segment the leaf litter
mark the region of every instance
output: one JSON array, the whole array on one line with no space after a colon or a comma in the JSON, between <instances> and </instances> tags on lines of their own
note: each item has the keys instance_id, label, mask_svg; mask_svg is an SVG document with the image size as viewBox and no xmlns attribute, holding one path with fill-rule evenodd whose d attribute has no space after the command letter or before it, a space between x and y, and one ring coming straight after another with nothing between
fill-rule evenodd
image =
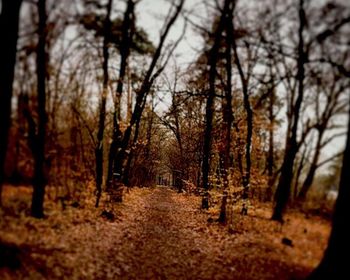
<instances>
[{"instance_id":1,"label":"leaf litter","mask_svg":"<svg viewBox=\"0 0 350 280\"><path fill-rule=\"evenodd\" d=\"M106 204L97 210L92 206L94 201L86 201L79 207L68 207L63 211L48 207L51 211L46 219L38 220L14 211L1 211L0 216L0 247L4 252L0 256L9 260L9 252L14 254L13 267L0 259L0 279L239 279L303 279L319 262L326 246L330 228L330 222L318 217L307 218L299 212L287 213L286 222L282 226L270 220L271 205L253 201L248 216L240 216L238 211L233 210L233 225L222 226L216 222L217 208L206 211L200 209L200 197L177 193L166 187L153 188L134 188L127 192L123 203L111 206Z\"/></svg>"}]
</instances>

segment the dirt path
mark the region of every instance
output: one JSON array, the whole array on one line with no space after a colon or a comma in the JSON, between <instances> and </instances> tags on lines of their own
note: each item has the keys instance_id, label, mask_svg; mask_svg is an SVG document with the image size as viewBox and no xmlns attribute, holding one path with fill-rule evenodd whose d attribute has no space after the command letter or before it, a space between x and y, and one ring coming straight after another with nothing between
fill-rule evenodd
<instances>
[{"instance_id":1,"label":"dirt path","mask_svg":"<svg viewBox=\"0 0 350 280\"><path fill-rule=\"evenodd\" d=\"M216 224L207 224L208 215L199 210L199 198L181 195L167 188L158 187L150 191L138 201L138 209L133 213L132 222L128 221L123 236L114 243L114 247L110 248L109 265L118 277L124 279L291 279L301 274L298 270L285 264L279 259L285 248L276 249L270 248L269 244L255 243L251 240L243 241L233 235L227 234L227 229ZM271 259L268 255L266 260L264 254L273 252ZM136 204L128 206L133 208Z\"/></svg>"},{"instance_id":2,"label":"dirt path","mask_svg":"<svg viewBox=\"0 0 350 280\"><path fill-rule=\"evenodd\" d=\"M298 279L312 269L309 264L315 265L318 259L308 253L308 243L302 243L292 248L281 244L282 233L276 233L273 222L259 214L248 216L243 221L240 232L229 234L227 228L214 223L208 223L208 214L199 210L200 198L177 193L165 187L157 187L148 189L134 189L126 195L124 202L116 207L117 219L112 222L100 217L101 210L90 207L79 209L70 208L62 212L53 213L45 220L36 220L29 217L22 218L6 217L0 221L0 235L6 240L18 245L21 250L20 256L21 268L16 270L0 269L0 279L174 279ZM308 233L314 240L317 247L320 242L326 243L326 239L319 235L316 231ZM298 228L292 223L290 228ZM322 254L321 247L318 253Z\"/></svg>"},{"instance_id":3,"label":"dirt path","mask_svg":"<svg viewBox=\"0 0 350 280\"><path fill-rule=\"evenodd\" d=\"M127 270L124 269L122 274L125 278L144 279L193 279L199 276L197 273L200 266L200 255L203 244L198 244L193 235L188 233L193 225L193 221L194 215L198 215L197 219L202 218L205 225L205 217L200 215L199 210L188 208L184 200L174 199L177 194L166 188L156 188L153 192L143 198L143 207L137 215L138 216L136 225L131 231L134 236L129 236L131 242L124 243L124 253L133 257L125 260L127 264Z\"/></svg>"}]
</instances>

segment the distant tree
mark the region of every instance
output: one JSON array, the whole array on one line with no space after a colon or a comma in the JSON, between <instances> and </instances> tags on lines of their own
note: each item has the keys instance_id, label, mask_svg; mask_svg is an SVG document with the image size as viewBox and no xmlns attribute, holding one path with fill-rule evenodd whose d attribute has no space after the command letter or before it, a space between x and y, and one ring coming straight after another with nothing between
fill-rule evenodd
<instances>
[{"instance_id":1,"label":"distant tree","mask_svg":"<svg viewBox=\"0 0 350 280\"><path fill-rule=\"evenodd\" d=\"M177 157L176 164L172 165L174 176L175 186L177 187L179 192L181 192L183 183L182 180L186 179L184 175L188 166L184 153L184 140L182 124L181 119L181 112L182 108L181 104L183 101L177 93L177 86L178 86L180 70L175 66L174 77L174 81L172 85L167 76L164 77L168 89L171 93L171 100L172 102L168 112L167 112L161 122L173 133L177 143L179 153Z\"/></svg>"},{"instance_id":2,"label":"distant tree","mask_svg":"<svg viewBox=\"0 0 350 280\"><path fill-rule=\"evenodd\" d=\"M301 188L298 194L299 201L304 201L309 190L312 185L317 169L337 156L341 155L342 151L336 155L328 159L320 160L320 155L323 149L337 137L344 135L344 132L334 133L331 135L326 137L327 131L342 128L338 125L335 125L333 120L334 118L346 113L347 105L347 100L342 100L342 97L349 86L347 81L348 79L341 76L335 68L333 73L331 68L326 77L317 77L316 80L316 94L315 92L316 99L314 103L316 108L315 109L316 114L315 119L315 128L317 135L315 147L313 156L311 160L311 164Z\"/></svg>"},{"instance_id":3,"label":"distant tree","mask_svg":"<svg viewBox=\"0 0 350 280\"><path fill-rule=\"evenodd\" d=\"M340 47L344 44L339 42L335 35L337 34L341 37L343 31L342 27L349 22L349 15L346 6L339 4L332 4L326 3L315 9L311 9L311 5L308 2L300 0L298 6L298 24L299 26L296 49L291 53L281 45L275 49L280 55L284 70L279 75L287 90L287 127L285 151L282 165L280 168L280 175L275 195L275 204L272 219L281 221L283 218L283 213L288 202L291 190L291 184L296 174L295 169L297 165L295 161L302 145L309 139L308 136L311 131L315 129L319 131L319 127L323 126L320 122L316 123L314 118L309 115L308 109L311 108L309 103L310 97L304 92L312 92L311 84L315 74L315 70L321 61L328 63L337 69L339 73L347 77L346 63L341 64L339 60L348 61L348 49ZM315 169L320 163L312 165L304 185L304 189L302 195L314 177ZM315 19L326 18L329 24L329 28L319 31L318 26L314 26ZM318 108L313 108L316 114L321 113L323 105ZM296 60L296 74L294 74L294 69L289 66ZM322 80L327 80L327 73L324 72ZM326 41L332 38L336 41L331 44ZM322 140L319 144L321 148L327 140ZM318 155L314 153L315 156L312 161L317 159ZM336 109L339 105L337 101L335 107ZM323 131L322 136L326 134ZM334 103L329 99L330 103ZM333 138L337 136L330 136Z\"/></svg>"},{"instance_id":4,"label":"distant tree","mask_svg":"<svg viewBox=\"0 0 350 280\"><path fill-rule=\"evenodd\" d=\"M4 165L7 151L9 130L11 123L11 104L14 74L16 59L17 46L19 22L19 14L22 0L15 0L11 1L1 1L0 28L0 36L2 39L2 50L0 53L0 132L2 136L0 138L0 207L2 203L1 195L2 193L2 186L4 178Z\"/></svg>"},{"instance_id":5,"label":"distant tree","mask_svg":"<svg viewBox=\"0 0 350 280\"><path fill-rule=\"evenodd\" d=\"M234 61L236 65L238 72L239 79L240 79L243 97L243 105L245 110L246 116L246 126L247 130L245 146L245 169L242 175L243 193L242 197L244 201L248 199L249 192L250 188L251 166L251 152L253 129L253 112L250 99L249 92L249 81L253 70L251 61L248 62L248 68L245 74L244 70L242 60L239 55L237 42L239 37L239 30L237 30L233 21L231 25L231 32L234 34L232 42L233 53ZM248 213L247 203L244 202L241 213L244 214ZM249 43L245 43L249 57L251 56Z\"/></svg>"},{"instance_id":6,"label":"distant tree","mask_svg":"<svg viewBox=\"0 0 350 280\"><path fill-rule=\"evenodd\" d=\"M32 203L31 211L33 216L37 218L40 218L44 217L44 210L43 208L46 182L45 165L45 144L47 120L46 107L46 86L47 64L46 40L47 38L47 23L46 0L39 0L37 4L39 17L38 30L38 42L36 54L37 54L36 61L37 81L38 111L38 118L37 131L35 139L36 140L33 146L34 162L34 171Z\"/></svg>"},{"instance_id":7,"label":"distant tree","mask_svg":"<svg viewBox=\"0 0 350 280\"><path fill-rule=\"evenodd\" d=\"M169 143L167 144L165 162L172 172L174 184L179 190L185 189L190 185L195 184L199 190L201 177L200 171L202 158L203 136L203 124L204 118L203 111L203 106L205 99L205 94L203 94L204 79L202 79L202 69L198 70L199 65L195 64L189 69L183 72L179 67L175 66L174 75L173 79L164 75L165 84L171 95L171 104L167 112L161 118L162 124L171 132L169 135ZM200 72L200 76L193 75L193 72ZM184 90L181 90L181 85L184 81Z\"/></svg>"}]
</instances>

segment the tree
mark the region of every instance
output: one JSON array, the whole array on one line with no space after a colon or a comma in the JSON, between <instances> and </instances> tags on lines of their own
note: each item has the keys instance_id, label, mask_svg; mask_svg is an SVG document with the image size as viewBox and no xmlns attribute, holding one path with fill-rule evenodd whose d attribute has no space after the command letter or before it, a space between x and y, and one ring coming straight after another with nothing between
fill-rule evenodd
<instances>
[{"instance_id":1,"label":"tree","mask_svg":"<svg viewBox=\"0 0 350 280\"><path fill-rule=\"evenodd\" d=\"M135 33L135 21L134 8L135 4L132 0L127 1L127 7L124 16L122 27L122 36L119 49L120 53L120 62L119 75L117 85L116 95L114 99L113 127L112 142L110 146L108 159L107 182L107 188L110 188L112 183L114 168L114 161L116 152L121 140L122 134L120 127L121 117L121 99L123 91L126 72L131 45L133 41L133 33ZM118 173L120 177L123 174Z\"/></svg>"},{"instance_id":2,"label":"tree","mask_svg":"<svg viewBox=\"0 0 350 280\"><path fill-rule=\"evenodd\" d=\"M46 39L47 35L47 25L46 0L39 0L37 4L39 18L38 35L39 39L38 39L36 63L37 79L38 112L38 120L36 140L33 146L34 159L35 163L34 170L32 204L31 210L34 217L39 218L44 217L44 211L43 207L46 181L45 166L45 149L46 127L47 122L46 105L46 86L47 64Z\"/></svg>"},{"instance_id":3,"label":"tree","mask_svg":"<svg viewBox=\"0 0 350 280\"><path fill-rule=\"evenodd\" d=\"M101 99L99 113L99 119L97 137L97 141L95 150L96 164L96 179L95 177L96 185L96 200L95 207L98 207L102 191L103 173L103 142L105 125L106 105L108 90L109 77L108 72L108 68L109 52L108 47L110 35L111 23L110 17L112 8L113 0L109 0L106 9L106 16L104 24L103 54L103 82Z\"/></svg>"},{"instance_id":4,"label":"tree","mask_svg":"<svg viewBox=\"0 0 350 280\"><path fill-rule=\"evenodd\" d=\"M1 134L0 143L0 207L2 203L1 195L2 193L2 186L4 179L4 165L7 151L8 139L8 134L11 122L11 104L14 75L14 71L16 62L16 57L19 22L19 14L22 0L15 0L11 1L2 1L0 19L0 36L3 41L3 48L0 54L0 130Z\"/></svg>"},{"instance_id":5,"label":"tree","mask_svg":"<svg viewBox=\"0 0 350 280\"><path fill-rule=\"evenodd\" d=\"M225 22L225 11L227 11L231 1L225 0L223 11L222 10L219 21L214 33L215 35L214 41L211 50L210 50L208 59L209 75L208 79L209 85L207 96L206 107L205 124L205 128L203 150L202 173L202 180L204 192L202 199L202 209L209 209L209 184L210 162L211 154L212 136L213 124L214 104L216 92L216 84L217 68L218 56L220 48L220 44L222 39Z\"/></svg>"},{"instance_id":6,"label":"tree","mask_svg":"<svg viewBox=\"0 0 350 280\"><path fill-rule=\"evenodd\" d=\"M340 183L339 186L339 194L335 205L332 228L327 248L321 261L317 268L312 273L309 277L310 280L317 279L344 279L349 275L348 264L348 258L345 257L349 254L350 241L349 243L350 230L348 223L348 219L350 212L350 176L347 174L350 167L350 109L349 111L349 115L346 146L343 159Z\"/></svg>"},{"instance_id":7,"label":"tree","mask_svg":"<svg viewBox=\"0 0 350 280\"><path fill-rule=\"evenodd\" d=\"M178 44L182 37L173 45L167 55L163 54L165 42L170 30L181 12L185 0L181 0L176 6L173 14L170 14L161 33L159 42L152 57L151 62L142 81L141 85L137 92L134 109L130 121L123 134L117 137L113 137L112 141L114 141L114 145L113 162L113 173L116 175L115 182L118 189L124 176L124 165L127 155L127 151L132 133L133 128L139 123L146 103L147 97L150 92L155 81L163 71L171 55ZM162 64L156 68L163 55L165 55L165 58ZM120 196L117 200L121 200Z\"/></svg>"},{"instance_id":8,"label":"tree","mask_svg":"<svg viewBox=\"0 0 350 280\"><path fill-rule=\"evenodd\" d=\"M244 190L242 197L244 201L248 199L250 183L251 169L251 148L252 144L253 124L253 113L250 102L248 84L249 86L249 80L252 70L250 60L249 65L246 75L244 72L242 64L238 54L237 38L236 34L240 33L235 30L234 21L231 25L231 32L235 34L233 37L232 44L234 59L238 72L241 83L243 96L243 100L244 108L246 112L246 119L247 131L245 149L245 155L246 163L245 170L242 181ZM243 203L242 214L247 214L248 210L247 203ZM246 43L247 47L247 51L249 52L249 43Z\"/></svg>"},{"instance_id":9,"label":"tree","mask_svg":"<svg viewBox=\"0 0 350 280\"><path fill-rule=\"evenodd\" d=\"M304 93L305 64L307 58L304 43L304 36L303 34L306 23L306 17L304 7L304 1L300 0L298 9L299 19L298 41L297 64L297 70L296 79L298 82L297 98L291 102L293 102L293 107L291 127L291 131L287 133L286 148L282 165L280 178L277 187L275 195L275 203L272 218L273 220L282 221L283 219L283 213L289 198L291 185L293 178L293 167L295 158L298 151L297 135L301 105L302 105Z\"/></svg>"},{"instance_id":10,"label":"tree","mask_svg":"<svg viewBox=\"0 0 350 280\"><path fill-rule=\"evenodd\" d=\"M233 3L227 8L226 15L226 36L225 40L226 46L225 56L226 72L226 82L224 103L223 107L224 137L224 146L221 157L223 162L223 194L220 211L219 218L219 222L225 224L227 220L226 210L227 200L229 185L230 161L231 145L231 127L233 122L232 103L232 53L231 49L233 41L233 27L232 29L233 14L235 3Z\"/></svg>"},{"instance_id":11,"label":"tree","mask_svg":"<svg viewBox=\"0 0 350 280\"><path fill-rule=\"evenodd\" d=\"M347 107L347 101L342 102L341 98L348 87L347 78L341 77L336 69L331 69L327 76L319 77L321 76L316 77L316 91L315 110L316 114L315 119L315 128L317 135L315 147L313 156L311 160L311 164L301 188L298 194L299 201L304 201L309 190L312 185L317 169L334 158L334 155L331 158L320 161L320 155L323 149L337 137L342 136L344 132L334 133L331 136L325 137L327 132L332 129L338 129L339 127L333 124L332 120L344 112ZM341 155L342 153L337 154Z\"/></svg>"}]
</instances>

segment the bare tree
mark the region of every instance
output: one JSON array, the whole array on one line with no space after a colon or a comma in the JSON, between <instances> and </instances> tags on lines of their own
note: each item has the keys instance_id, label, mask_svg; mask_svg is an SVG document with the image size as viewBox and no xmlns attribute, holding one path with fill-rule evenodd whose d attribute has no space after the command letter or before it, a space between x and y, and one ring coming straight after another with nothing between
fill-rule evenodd
<instances>
[{"instance_id":1,"label":"bare tree","mask_svg":"<svg viewBox=\"0 0 350 280\"><path fill-rule=\"evenodd\" d=\"M346 88L348 88L347 79L341 79L336 69L334 69L335 73L329 73L327 77L316 77L316 86L315 117L315 129L317 133L316 144L311 162L311 164L306 177L298 194L298 201L304 201L309 190L312 185L317 169L324 164L328 162L327 159L320 161L320 155L323 149L336 138L343 135L345 133L334 133L326 138L327 131L338 127L332 125L332 119L340 114L344 113L348 105L340 100Z\"/></svg>"},{"instance_id":2,"label":"bare tree","mask_svg":"<svg viewBox=\"0 0 350 280\"><path fill-rule=\"evenodd\" d=\"M350 166L350 110L349 112L349 117L346 146L343 159L340 183L339 186L339 194L335 205L332 230L330 236L327 248L325 252L322 260L316 269L311 274L308 279L344 279L349 275L348 262L348 258L346 257L349 253L349 241L350 229L348 226L348 216L350 212L350 176L347 174Z\"/></svg>"},{"instance_id":3,"label":"bare tree","mask_svg":"<svg viewBox=\"0 0 350 280\"><path fill-rule=\"evenodd\" d=\"M36 59L38 106L38 119L36 140L33 146L34 159L35 163L34 170L34 179L33 186L34 188L32 198L32 215L37 218L42 218L44 215L44 211L43 207L46 183L45 164L45 144L47 120L46 107L46 91L47 57L46 47L47 29L47 25L46 0L39 0L37 4L39 17L38 36L39 38L37 48L37 57Z\"/></svg>"},{"instance_id":4,"label":"bare tree","mask_svg":"<svg viewBox=\"0 0 350 280\"><path fill-rule=\"evenodd\" d=\"M300 0L298 9L299 17L298 43L297 66L297 72L296 79L298 82L298 86L297 97L293 106L291 129L290 133L287 134L286 148L282 165L280 178L278 183L275 195L275 203L272 220L283 221L283 213L289 198L291 185L293 177L293 168L294 162L298 149L297 136L300 112L302 103L303 102L304 92L305 65L307 57L306 56L303 33L306 25L306 17L304 7L304 0Z\"/></svg>"},{"instance_id":5,"label":"bare tree","mask_svg":"<svg viewBox=\"0 0 350 280\"><path fill-rule=\"evenodd\" d=\"M241 60L238 53L237 36L233 36L232 44L234 59L238 72L241 83L243 96L243 102L244 108L246 112L246 117L247 131L245 147L245 157L246 163L245 170L243 176L243 195L242 197L244 201L248 199L250 183L251 169L251 148L252 144L253 124L253 111L251 107L249 95L249 80L252 70L250 66L245 75ZM243 203L241 214L247 214L248 210L247 203ZM236 34L235 29L234 20L231 25L232 33ZM247 50L249 53L249 44L247 44Z\"/></svg>"},{"instance_id":6,"label":"bare tree","mask_svg":"<svg viewBox=\"0 0 350 280\"><path fill-rule=\"evenodd\" d=\"M179 41L176 42L169 52L162 65L160 65L156 71L157 65L162 55L165 42L171 28L181 12L185 0L181 0L176 6L174 12L168 18L163 30L157 47L154 53L150 64L143 79L142 83L137 93L135 106L129 123L124 133L120 137L115 147L115 152L113 160L113 172L116 176L115 181L118 189L122 181L124 169L124 162L127 155L126 151L129 145L130 140L133 128L140 121L147 97L155 81L164 69L170 57L177 45ZM120 196L117 200L121 200Z\"/></svg>"}]
</instances>

